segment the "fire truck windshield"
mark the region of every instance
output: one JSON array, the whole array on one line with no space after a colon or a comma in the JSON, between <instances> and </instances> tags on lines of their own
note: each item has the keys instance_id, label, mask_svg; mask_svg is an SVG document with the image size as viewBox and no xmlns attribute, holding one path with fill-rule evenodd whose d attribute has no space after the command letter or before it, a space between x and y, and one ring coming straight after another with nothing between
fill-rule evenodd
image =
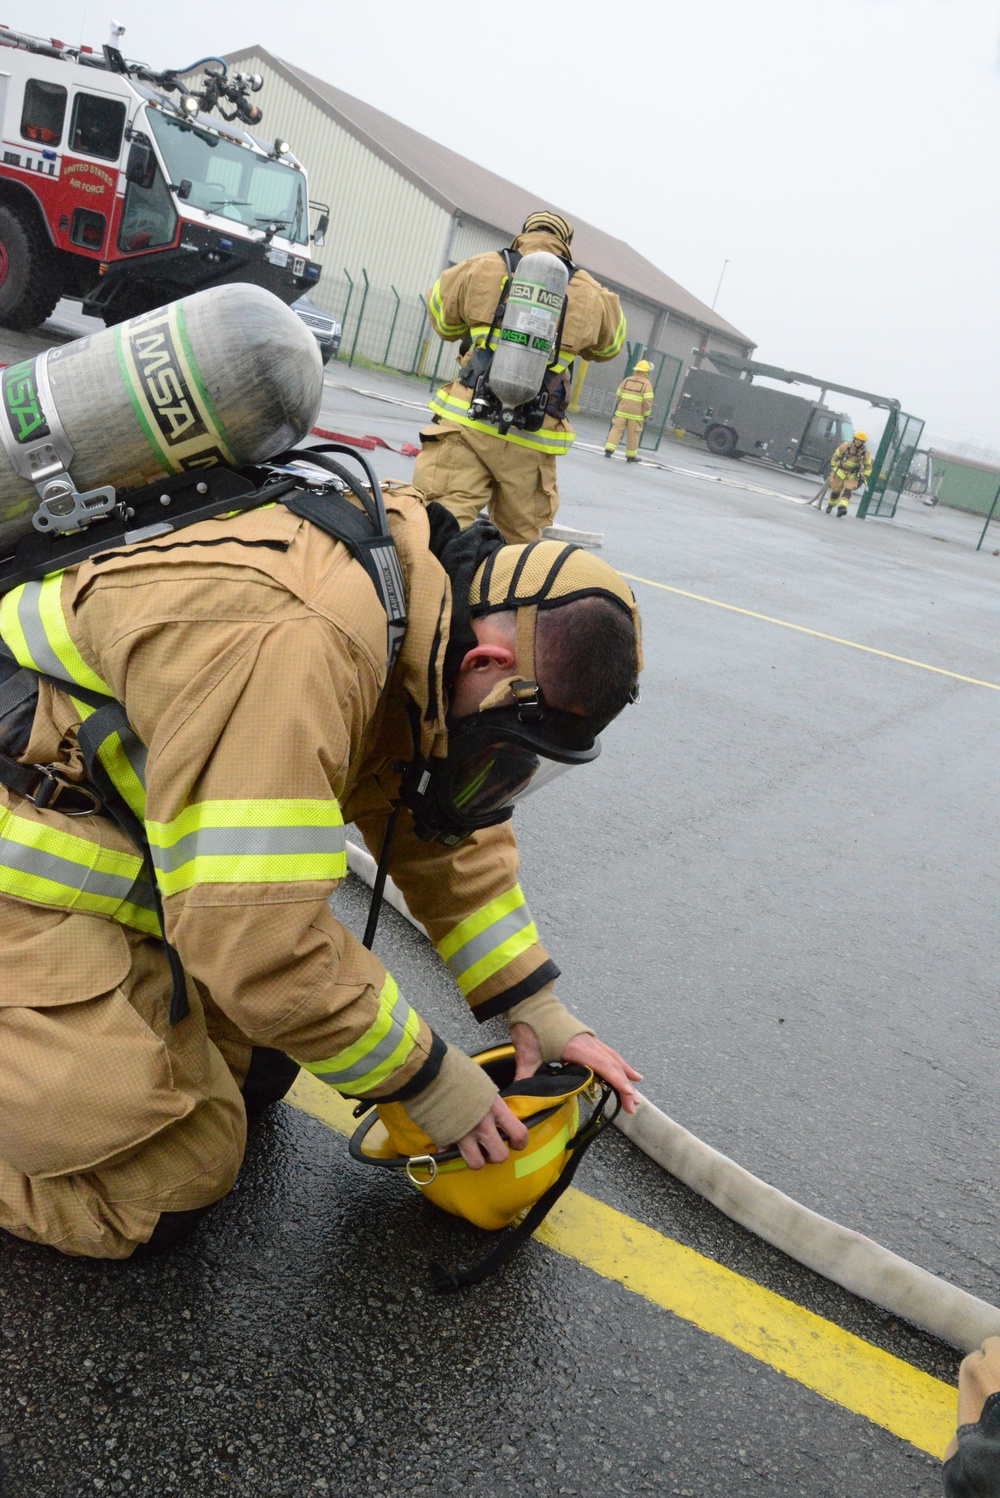
<instances>
[{"instance_id":1,"label":"fire truck windshield","mask_svg":"<svg viewBox=\"0 0 1000 1498\"><path fill-rule=\"evenodd\" d=\"M303 174L293 168L221 138L209 141L203 132L156 109L147 110L148 121L163 157L170 182L176 187L184 180L192 184L183 201L195 207L255 229L264 229L277 223L279 235L297 244L308 243L307 204Z\"/></svg>"}]
</instances>

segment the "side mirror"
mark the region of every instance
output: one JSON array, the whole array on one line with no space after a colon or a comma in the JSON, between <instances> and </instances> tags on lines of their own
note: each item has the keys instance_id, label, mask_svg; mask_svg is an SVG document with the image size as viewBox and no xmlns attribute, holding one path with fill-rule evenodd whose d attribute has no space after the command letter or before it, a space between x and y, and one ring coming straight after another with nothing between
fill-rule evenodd
<instances>
[{"instance_id":1,"label":"side mirror","mask_svg":"<svg viewBox=\"0 0 1000 1498\"><path fill-rule=\"evenodd\" d=\"M131 143L126 166L126 179L130 183L147 190L153 186L157 167L156 159L150 144L138 140Z\"/></svg>"},{"instance_id":2,"label":"side mirror","mask_svg":"<svg viewBox=\"0 0 1000 1498\"><path fill-rule=\"evenodd\" d=\"M329 214L325 212L320 215L311 239L317 247L322 247L325 242L325 233L329 226Z\"/></svg>"},{"instance_id":3,"label":"side mirror","mask_svg":"<svg viewBox=\"0 0 1000 1498\"><path fill-rule=\"evenodd\" d=\"M190 197L193 185L190 179L182 179L175 190L179 199L186 202Z\"/></svg>"}]
</instances>

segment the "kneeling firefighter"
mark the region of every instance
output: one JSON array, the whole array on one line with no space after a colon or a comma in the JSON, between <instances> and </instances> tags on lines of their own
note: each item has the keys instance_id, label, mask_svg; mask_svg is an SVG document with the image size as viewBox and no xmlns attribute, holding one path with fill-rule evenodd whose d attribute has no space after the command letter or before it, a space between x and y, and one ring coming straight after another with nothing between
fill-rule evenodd
<instances>
[{"instance_id":1,"label":"kneeling firefighter","mask_svg":"<svg viewBox=\"0 0 1000 1498\"><path fill-rule=\"evenodd\" d=\"M474 348L460 376L430 401L435 423L421 430L422 450L415 463L413 483L429 499L440 501L464 529L484 507L507 543L532 541L553 521L558 505L556 458L571 447L575 434L566 418L573 362L577 356L597 362L614 359L624 343L626 328L618 297L573 263L569 253L574 231L561 215L549 210L530 214L510 248L473 257L446 270L427 295L428 312L440 337L451 342L471 335Z\"/></svg>"},{"instance_id":2,"label":"kneeling firefighter","mask_svg":"<svg viewBox=\"0 0 1000 1498\"><path fill-rule=\"evenodd\" d=\"M353 821L401 888L477 1017L508 1016L518 1079L561 1060L575 1076L595 1072L634 1108L636 1072L561 1006L552 989L559 971L544 950L518 882L511 808L544 770L593 760L602 728L634 697L641 661L635 601L622 578L588 552L551 542L512 547L485 521L461 534L453 518L405 485L360 484L324 450L286 449L312 426L323 386L316 346L293 314L258 287L212 289L4 372L0 491L0 871L0 1228L69 1253L117 1259L172 1243L232 1187L243 1157L247 1110L284 1095L300 1065L345 1096L394 1108L394 1127L434 1153L454 1148L472 1171L526 1145L530 1131L498 1092L505 1081L447 1044L422 1021L379 960L332 916L328 900L346 871L344 824Z\"/></svg>"}]
</instances>

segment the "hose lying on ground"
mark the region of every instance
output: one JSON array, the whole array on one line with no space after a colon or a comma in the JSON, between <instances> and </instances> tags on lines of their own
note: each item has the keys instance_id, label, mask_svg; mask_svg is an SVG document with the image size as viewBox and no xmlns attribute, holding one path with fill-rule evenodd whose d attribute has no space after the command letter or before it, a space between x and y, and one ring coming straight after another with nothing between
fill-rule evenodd
<instances>
[{"instance_id":1,"label":"hose lying on ground","mask_svg":"<svg viewBox=\"0 0 1000 1498\"><path fill-rule=\"evenodd\" d=\"M859 1297L903 1319L965 1353L974 1350L986 1337L1000 1335L1000 1310L946 1282L865 1237L797 1203L700 1140L642 1096L635 1115L620 1113L613 1122L635 1145L669 1173L736 1222L792 1258ZM375 860L363 849L347 841L348 868L371 885L376 874ZM400 891L389 878L383 898L424 934L424 927L412 916Z\"/></svg>"}]
</instances>

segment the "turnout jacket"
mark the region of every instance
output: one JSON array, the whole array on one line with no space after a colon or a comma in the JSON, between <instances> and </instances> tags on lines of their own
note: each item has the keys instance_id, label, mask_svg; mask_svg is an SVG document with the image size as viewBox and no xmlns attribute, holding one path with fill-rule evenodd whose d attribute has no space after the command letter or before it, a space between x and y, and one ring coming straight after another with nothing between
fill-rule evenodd
<instances>
[{"instance_id":1,"label":"turnout jacket","mask_svg":"<svg viewBox=\"0 0 1000 1498\"><path fill-rule=\"evenodd\" d=\"M644 421L648 417L654 398L653 386L644 374L632 374L622 381L616 393L616 409L614 414L616 418Z\"/></svg>"},{"instance_id":2,"label":"turnout jacket","mask_svg":"<svg viewBox=\"0 0 1000 1498\"><path fill-rule=\"evenodd\" d=\"M427 294L427 311L440 338L455 342L468 333L477 347L485 347L507 276L504 262L499 252L490 252L466 260L446 270ZM625 340L626 324L617 295L603 287L584 270L577 268L568 283L565 319L553 373L562 377L564 392L568 396L571 366L578 355L589 361L602 362L615 358ZM438 417L449 423L481 431L500 440L555 456L567 452L574 439L574 431L564 416L546 415L542 427L534 433L511 428L502 438L496 427L469 417L472 390L457 380L441 389L429 404ZM565 259L567 246L555 235L541 230L517 236L512 247L523 255L543 250ZM491 347L496 347L497 329Z\"/></svg>"},{"instance_id":3,"label":"turnout jacket","mask_svg":"<svg viewBox=\"0 0 1000 1498\"><path fill-rule=\"evenodd\" d=\"M73 694L73 683L118 699L140 744L111 739L99 755L106 770L146 824L169 934L187 972L253 1043L282 1049L347 1097L400 1100L437 1144L451 1144L484 1116L495 1090L478 1066L443 1043L418 1016L383 965L333 917L327 901L346 871L345 824L354 821L377 857L403 762L413 757L412 721L425 754L443 752L447 738L442 670L451 617L450 579L430 550L428 516L415 490L386 485L385 503L403 574L409 621L401 653L386 684L386 618L372 583L346 547L278 504L109 552L7 594L0 603L0 634L19 662L67 682L63 691L43 682L23 763L58 765L68 779L82 778L76 732L93 709ZM509 822L478 832L454 849L418 841L404 810L394 838L391 872L479 1020L541 997L558 971L541 946L517 879L517 851ZM0 891L15 898L157 934L150 893L134 844L104 815L71 817L3 791L0 795ZM32 967L39 1002L67 1002L75 983L61 943ZM80 922L73 961L87 969L86 922Z\"/></svg>"},{"instance_id":4,"label":"turnout jacket","mask_svg":"<svg viewBox=\"0 0 1000 1498\"><path fill-rule=\"evenodd\" d=\"M853 477L859 481L869 477L872 467L872 458L866 444L862 444L860 448L856 447L853 442L844 442L837 447L830 461L832 477L842 479Z\"/></svg>"}]
</instances>

